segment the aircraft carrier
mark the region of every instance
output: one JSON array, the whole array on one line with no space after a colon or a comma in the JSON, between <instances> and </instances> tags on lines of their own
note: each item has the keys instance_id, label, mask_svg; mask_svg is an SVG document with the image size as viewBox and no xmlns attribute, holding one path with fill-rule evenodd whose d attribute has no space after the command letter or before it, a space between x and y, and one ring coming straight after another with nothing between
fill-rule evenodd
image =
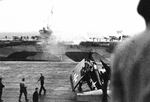
<instances>
[{"instance_id":1,"label":"aircraft carrier","mask_svg":"<svg viewBox=\"0 0 150 102\"><path fill-rule=\"evenodd\" d=\"M52 33L53 33L51 29L47 27L48 28L44 28L44 26L42 30L39 30L39 36L30 36L32 37L26 36L13 36L13 38L8 40L6 36L5 39L6 40L0 40L0 61L52 61L56 62L61 61L73 61L78 62L82 60L84 58L88 57L88 52L92 50L100 55L102 55L101 57L109 58L110 53L107 53L106 50L106 46L101 47L99 46L94 47L93 44L92 46L72 45L60 42L56 42L55 39L55 38ZM101 41L100 44L100 45L104 45ZM108 45L108 43L105 43L105 45ZM92 44L91 43L88 42L88 44Z\"/></svg>"},{"instance_id":2,"label":"aircraft carrier","mask_svg":"<svg viewBox=\"0 0 150 102\"><path fill-rule=\"evenodd\" d=\"M53 31L48 28L44 28L44 26L42 30L39 30L40 35L38 36L30 36L32 37L26 36L13 36L12 39L8 39L8 38L6 35L5 38L6 39L0 40L0 61L59 61L68 60L70 59L65 56L65 53L53 53L50 51L53 50L57 50L55 44L48 44L52 42L49 42L49 40L54 40L51 37L52 32ZM58 51L54 51L52 52L56 52ZM63 48L60 46L59 46L59 47ZM57 46L59 45L58 43ZM49 50L50 48L51 50Z\"/></svg>"}]
</instances>

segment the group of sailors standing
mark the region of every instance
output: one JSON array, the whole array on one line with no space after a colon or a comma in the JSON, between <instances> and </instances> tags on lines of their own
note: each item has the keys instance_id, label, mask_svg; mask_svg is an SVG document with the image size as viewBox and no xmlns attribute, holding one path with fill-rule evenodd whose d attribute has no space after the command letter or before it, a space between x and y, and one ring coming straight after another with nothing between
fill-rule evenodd
<instances>
[{"instance_id":1,"label":"group of sailors standing","mask_svg":"<svg viewBox=\"0 0 150 102\"><path fill-rule=\"evenodd\" d=\"M33 102L38 102L39 98L39 95L41 95L43 89L44 93L44 96L46 94L46 90L44 86L44 82L45 78L42 74L41 72L40 76L41 75L37 82L40 82L40 86L41 84L40 89L38 93L38 87L36 87L32 97ZM22 78L22 81L20 83L20 91L19 98L19 102L21 102L22 93L23 95L24 93L25 99L25 101L28 102L29 101L27 95L27 86L25 82L25 78ZM2 97L3 88L5 87L3 83L2 82L2 78L0 78L0 102L3 102Z\"/></svg>"}]
</instances>

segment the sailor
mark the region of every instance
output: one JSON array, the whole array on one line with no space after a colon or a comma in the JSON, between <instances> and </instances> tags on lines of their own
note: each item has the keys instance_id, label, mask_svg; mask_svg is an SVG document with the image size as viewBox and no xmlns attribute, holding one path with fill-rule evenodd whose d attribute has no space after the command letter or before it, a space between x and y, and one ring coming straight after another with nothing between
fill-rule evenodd
<instances>
[{"instance_id":1,"label":"sailor","mask_svg":"<svg viewBox=\"0 0 150 102\"><path fill-rule=\"evenodd\" d=\"M95 88L99 89L101 88L101 83L100 76L99 72L97 68L97 64L96 64L94 59L92 55L93 55L92 48L89 52L88 57L88 62L89 62L91 67L90 68L91 72L90 70L90 75L92 80L94 83L93 87L97 87Z\"/></svg>"},{"instance_id":2,"label":"sailor","mask_svg":"<svg viewBox=\"0 0 150 102\"><path fill-rule=\"evenodd\" d=\"M2 99L2 92L4 87L5 87L2 82L2 78L0 78L0 102L4 101Z\"/></svg>"},{"instance_id":3,"label":"sailor","mask_svg":"<svg viewBox=\"0 0 150 102\"><path fill-rule=\"evenodd\" d=\"M94 83L94 87L98 89L102 88L101 87L101 85L100 74L98 70L97 65L94 61L90 62L92 63L91 71L90 74L91 78Z\"/></svg>"},{"instance_id":4,"label":"sailor","mask_svg":"<svg viewBox=\"0 0 150 102\"><path fill-rule=\"evenodd\" d=\"M88 61L90 60L85 59L85 67L82 68L81 72L81 76L83 76L83 79L79 82L79 86L78 89L80 93L82 90L82 85L85 81L91 90L92 90L96 89L92 86L91 71L91 68L92 66L90 62Z\"/></svg>"},{"instance_id":5,"label":"sailor","mask_svg":"<svg viewBox=\"0 0 150 102\"><path fill-rule=\"evenodd\" d=\"M38 94L38 88L35 88L35 92L33 94L33 102L38 102L38 97L39 99Z\"/></svg>"},{"instance_id":6,"label":"sailor","mask_svg":"<svg viewBox=\"0 0 150 102\"><path fill-rule=\"evenodd\" d=\"M27 95L27 86L25 84L25 78L22 78L22 82L20 84L20 89L19 102L21 102L21 98L22 94L24 94L26 102L28 102Z\"/></svg>"},{"instance_id":7,"label":"sailor","mask_svg":"<svg viewBox=\"0 0 150 102\"><path fill-rule=\"evenodd\" d=\"M46 94L46 90L44 86L44 82L45 78L42 74L41 72L40 76L41 75L38 81L40 81L41 85L39 93L40 96L43 89L44 93L45 94Z\"/></svg>"},{"instance_id":8,"label":"sailor","mask_svg":"<svg viewBox=\"0 0 150 102\"><path fill-rule=\"evenodd\" d=\"M88 57L87 59L93 61L94 61L94 59L92 55L93 55L92 49L90 52L89 50Z\"/></svg>"}]
</instances>

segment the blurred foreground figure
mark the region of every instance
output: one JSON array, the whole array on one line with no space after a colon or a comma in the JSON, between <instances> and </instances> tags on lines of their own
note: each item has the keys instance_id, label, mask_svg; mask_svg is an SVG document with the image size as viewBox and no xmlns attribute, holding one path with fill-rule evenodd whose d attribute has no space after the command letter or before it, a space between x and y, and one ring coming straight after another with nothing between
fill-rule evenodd
<instances>
[{"instance_id":1,"label":"blurred foreground figure","mask_svg":"<svg viewBox=\"0 0 150 102\"><path fill-rule=\"evenodd\" d=\"M116 50L113 56L112 63L112 80L111 78L112 84L112 102L150 102L150 0L140 0L138 7L138 13L145 19L146 25L146 30L140 34L124 42L116 48Z\"/></svg>"},{"instance_id":2,"label":"blurred foreground figure","mask_svg":"<svg viewBox=\"0 0 150 102\"><path fill-rule=\"evenodd\" d=\"M0 78L0 102L3 102L2 97L2 92L4 87L5 87L2 82L2 78Z\"/></svg>"}]
</instances>

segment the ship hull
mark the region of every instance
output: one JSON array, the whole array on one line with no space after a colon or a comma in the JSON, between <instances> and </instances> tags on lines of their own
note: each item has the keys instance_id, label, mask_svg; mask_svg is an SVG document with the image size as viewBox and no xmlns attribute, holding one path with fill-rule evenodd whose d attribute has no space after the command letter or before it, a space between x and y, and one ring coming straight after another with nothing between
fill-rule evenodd
<instances>
[{"instance_id":1,"label":"ship hull","mask_svg":"<svg viewBox=\"0 0 150 102\"><path fill-rule=\"evenodd\" d=\"M82 59L90 57L89 56L89 49L95 49L95 51L92 55L95 61L98 62L100 58L104 60L105 60L106 57L110 57L105 55L111 55L107 53L106 52L104 48L90 48L92 47L86 48L71 48L69 45L64 47L63 45L61 49L61 46L57 47L59 48L54 47L50 47L49 51L44 48L47 47L39 44L24 45L20 44L22 45L9 46L0 48L0 61L57 61L57 62L59 61L80 62ZM63 51L55 51L56 50L60 50L63 49L65 50ZM54 52L58 52L54 54ZM50 50L54 50L54 51L52 51ZM51 53L52 52L53 52L53 54Z\"/></svg>"},{"instance_id":2,"label":"ship hull","mask_svg":"<svg viewBox=\"0 0 150 102\"><path fill-rule=\"evenodd\" d=\"M60 61L63 60L59 57L61 56L54 55L48 52L44 52L40 46L36 45L20 45L18 46L12 46L0 48L0 61Z\"/></svg>"}]
</instances>

